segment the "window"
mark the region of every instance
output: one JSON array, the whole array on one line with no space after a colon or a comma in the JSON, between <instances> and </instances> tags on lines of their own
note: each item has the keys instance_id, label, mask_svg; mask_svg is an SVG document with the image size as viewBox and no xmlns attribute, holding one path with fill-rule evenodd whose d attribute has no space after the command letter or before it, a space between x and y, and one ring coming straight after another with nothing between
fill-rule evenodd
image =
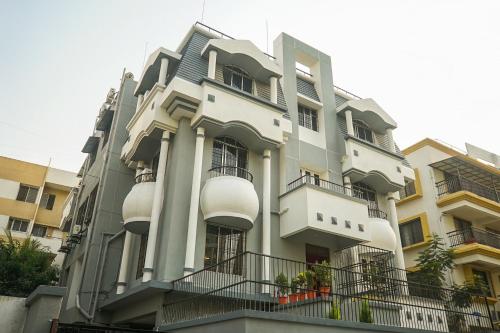
<instances>
[{"instance_id":1,"label":"window","mask_svg":"<svg viewBox=\"0 0 500 333\"><path fill-rule=\"evenodd\" d=\"M411 220L400 225L399 228L401 239L402 247L405 247L425 241L424 240L423 232L420 217L415 219Z\"/></svg>"},{"instance_id":2,"label":"window","mask_svg":"<svg viewBox=\"0 0 500 333\"><path fill-rule=\"evenodd\" d=\"M248 152L247 148L237 141L229 137L218 137L214 139L212 155L212 168L220 167L217 171L225 175L231 175L246 178L247 174L247 168Z\"/></svg>"},{"instance_id":3,"label":"window","mask_svg":"<svg viewBox=\"0 0 500 333\"><path fill-rule=\"evenodd\" d=\"M363 122L356 120L353 121L354 132L356 137L362 140L372 143L374 143L373 134L372 130L366 125Z\"/></svg>"},{"instance_id":4,"label":"window","mask_svg":"<svg viewBox=\"0 0 500 333\"><path fill-rule=\"evenodd\" d=\"M76 222L76 224L80 226L84 224L89 225L91 222L97 193L98 185L99 184L97 184L89 196L83 203L79 208L78 211Z\"/></svg>"},{"instance_id":5,"label":"window","mask_svg":"<svg viewBox=\"0 0 500 333\"><path fill-rule=\"evenodd\" d=\"M147 233L141 235L141 240L140 244L138 261L136 275L136 279L140 279L143 275L143 271L145 263L146 251L147 249L148 235Z\"/></svg>"},{"instance_id":6,"label":"window","mask_svg":"<svg viewBox=\"0 0 500 333\"><path fill-rule=\"evenodd\" d=\"M318 131L318 120L317 111L311 109L299 104L298 106L299 124L300 126L305 127L314 131Z\"/></svg>"},{"instance_id":7,"label":"window","mask_svg":"<svg viewBox=\"0 0 500 333\"><path fill-rule=\"evenodd\" d=\"M485 296L492 297L491 287L490 280L488 272L474 269L472 269L472 273L475 281L479 282L479 284L483 287L482 294Z\"/></svg>"},{"instance_id":8,"label":"window","mask_svg":"<svg viewBox=\"0 0 500 333\"><path fill-rule=\"evenodd\" d=\"M361 182L359 182L355 184L354 183L353 188L355 191L356 196L367 201L368 203L368 207L369 211L372 210L378 211L379 210L378 206L377 197L376 191L373 188L366 184Z\"/></svg>"},{"instance_id":9,"label":"window","mask_svg":"<svg viewBox=\"0 0 500 333\"><path fill-rule=\"evenodd\" d=\"M21 219L10 217L9 220L9 229L12 231L22 232L26 232L28 230L29 222L28 220Z\"/></svg>"},{"instance_id":10,"label":"window","mask_svg":"<svg viewBox=\"0 0 500 333\"><path fill-rule=\"evenodd\" d=\"M55 199L56 196L54 194L44 193L43 193L41 198L40 205L41 207L46 209L48 210L52 210L54 205Z\"/></svg>"},{"instance_id":11,"label":"window","mask_svg":"<svg viewBox=\"0 0 500 333\"><path fill-rule=\"evenodd\" d=\"M405 179L405 186L401 189L399 190L400 198L401 199L403 199L412 195L416 194L416 190L415 183L413 180L409 180Z\"/></svg>"},{"instance_id":12,"label":"window","mask_svg":"<svg viewBox=\"0 0 500 333\"><path fill-rule=\"evenodd\" d=\"M35 224L33 227L32 231L32 235L38 237L46 237L47 233L47 227L42 225Z\"/></svg>"},{"instance_id":13,"label":"window","mask_svg":"<svg viewBox=\"0 0 500 333\"><path fill-rule=\"evenodd\" d=\"M227 262L223 265L216 265L219 263L227 259L237 256L245 251L245 233L239 230L216 226L207 224L204 263L204 267L212 271L230 274L235 274L242 275L242 269L243 259L241 256Z\"/></svg>"},{"instance_id":14,"label":"window","mask_svg":"<svg viewBox=\"0 0 500 333\"><path fill-rule=\"evenodd\" d=\"M306 182L313 184L317 186L320 186L320 176L317 174L311 171L303 169L301 169L300 172L302 177L304 177L305 175Z\"/></svg>"},{"instance_id":15,"label":"window","mask_svg":"<svg viewBox=\"0 0 500 333\"><path fill-rule=\"evenodd\" d=\"M224 83L238 89L252 94L253 89L252 88L253 84L252 80L248 74L242 70L234 66L226 66L223 71L223 75Z\"/></svg>"},{"instance_id":16,"label":"window","mask_svg":"<svg viewBox=\"0 0 500 333\"><path fill-rule=\"evenodd\" d=\"M36 202L36 198L38 193L38 188L27 185L21 184L19 190L16 200L21 201L32 203Z\"/></svg>"}]
</instances>

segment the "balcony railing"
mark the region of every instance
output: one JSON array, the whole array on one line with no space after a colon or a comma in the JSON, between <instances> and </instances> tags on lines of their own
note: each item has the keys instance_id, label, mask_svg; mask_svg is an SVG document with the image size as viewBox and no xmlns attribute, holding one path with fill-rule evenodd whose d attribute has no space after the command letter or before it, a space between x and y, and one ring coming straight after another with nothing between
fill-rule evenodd
<instances>
[{"instance_id":1,"label":"balcony railing","mask_svg":"<svg viewBox=\"0 0 500 333\"><path fill-rule=\"evenodd\" d=\"M231 166L217 166L219 167L214 167L208 170L209 176L209 178L211 178L223 176L233 176L245 179L251 182L253 182L253 176L247 169L239 167Z\"/></svg>"},{"instance_id":2,"label":"balcony railing","mask_svg":"<svg viewBox=\"0 0 500 333\"><path fill-rule=\"evenodd\" d=\"M429 330L458 332L465 327L467 332L486 331L494 327L486 297L464 293L448 289L435 287L406 281L405 271L393 270L383 262L366 262L347 268L338 268L286 259L249 252L244 252L214 265L225 267L215 270L212 266L172 282L174 291L163 307L163 324L168 325L182 322L219 316L226 313L244 310L287 314L305 317L370 323L388 326ZM305 273L312 276L305 284L290 286L291 279ZM456 303L457 296L468 299L467 303ZM232 272L236 266L238 274L222 273L215 272ZM411 296L410 291L418 290L418 296Z\"/></svg>"},{"instance_id":3,"label":"balcony railing","mask_svg":"<svg viewBox=\"0 0 500 333\"><path fill-rule=\"evenodd\" d=\"M291 191L305 184L309 184L332 191L361 199L363 199L363 193L356 189L352 188L352 189L323 179L307 174L291 182L287 186L287 192Z\"/></svg>"},{"instance_id":4,"label":"balcony railing","mask_svg":"<svg viewBox=\"0 0 500 333\"><path fill-rule=\"evenodd\" d=\"M474 228L473 227L460 230L456 230L448 233L450 244L453 247L459 246L465 244L477 243L490 246L500 250L500 236L494 233L479 229Z\"/></svg>"},{"instance_id":5,"label":"balcony railing","mask_svg":"<svg viewBox=\"0 0 500 333\"><path fill-rule=\"evenodd\" d=\"M493 201L500 202L499 193L493 188L488 187L470 180L463 177L452 177L436 183L438 193L438 197L442 197L442 196L460 191L468 191Z\"/></svg>"},{"instance_id":6,"label":"balcony railing","mask_svg":"<svg viewBox=\"0 0 500 333\"><path fill-rule=\"evenodd\" d=\"M370 208L368 208L368 216L371 218L378 218L387 220L387 213L384 212L378 209Z\"/></svg>"},{"instance_id":7,"label":"balcony railing","mask_svg":"<svg viewBox=\"0 0 500 333\"><path fill-rule=\"evenodd\" d=\"M155 174L151 172L147 172L149 173L142 173L135 177L135 182L138 183L151 182L155 182Z\"/></svg>"}]
</instances>

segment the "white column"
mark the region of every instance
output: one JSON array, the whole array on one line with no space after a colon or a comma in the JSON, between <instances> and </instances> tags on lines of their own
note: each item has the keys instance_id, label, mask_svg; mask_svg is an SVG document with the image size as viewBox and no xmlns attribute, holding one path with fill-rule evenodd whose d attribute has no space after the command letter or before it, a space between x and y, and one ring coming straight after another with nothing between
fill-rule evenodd
<instances>
[{"instance_id":1,"label":"white column","mask_svg":"<svg viewBox=\"0 0 500 333\"><path fill-rule=\"evenodd\" d=\"M198 218L200 187L202 166L203 152L203 148L205 137L205 132L204 128L199 127L197 131L193 175L189 215L188 222L188 227L185 258L184 275L190 275L194 270L194 262L196 246L196 239Z\"/></svg>"},{"instance_id":2,"label":"white column","mask_svg":"<svg viewBox=\"0 0 500 333\"><path fill-rule=\"evenodd\" d=\"M167 84L166 83L166 78L169 61L168 58L163 58L161 59L160 72L159 70L158 84L163 85Z\"/></svg>"},{"instance_id":3,"label":"white column","mask_svg":"<svg viewBox=\"0 0 500 333\"><path fill-rule=\"evenodd\" d=\"M396 152L396 149L393 137L392 129L387 129L386 131L388 139L388 143L390 151L394 153Z\"/></svg>"},{"instance_id":4,"label":"white column","mask_svg":"<svg viewBox=\"0 0 500 333\"><path fill-rule=\"evenodd\" d=\"M216 65L217 51L213 50L210 50L209 53L208 75L208 78L213 79L215 79Z\"/></svg>"},{"instance_id":5,"label":"white column","mask_svg":"<svg viewBox=\"0 0 500 333\"><path fill-rule=\"evenodd\" d=\"M262 206L262 255L271 255L271 211L270 207L271 193L271 153L269 149L265 149L263 155L263 183ZM262 280L265 282L269 282L270 278L269 258L264 258L263 263L263 273Z\"/></svg>"},{"instance_id":6,"label":"white column","mask_svg":"<svg viewBox=\"0 0 500 333\"><path fill-rule=\"evenodd\" d=\"M144 100L144 96L143 94L139 94L137 100L136 109L136 113L137 113L142 104Z\"/></svg>"},{"instance_id":7,"label":"white column","mask_svg":"<svg viewBox=\"0 0 500 333\"><path fill-rule=\"evenodd\" d=\"M352 115L352 111L348 110L346 110L345 113L347 128L348 135L354 136L354 131Z\"/></svg>"},{"instance_id":8,"label":"white column","mask_svg":"<svg viewBox=\"0 0 500 333\"><path fill-rule=\"evenodd\" d=\"M163 204L163 193L165 173L166 168L169 144L169 132L164 130L161 141L159 160L154 191L154 199L152 207L151 218L148 235L148 239L143 273L143 283L151 280L153 275L155 254L157 237L159 224L159 220Z\"/></svg>"},{"instance_id":9,"label":"white column","mask_svg":"<svg viewBox=\"0 0 500 333\"><path fill-rule=\"evenodd\" d=\"M278 89L278 85L277 83L278 81L277 77L272 76L270 79L270 101L273 103L277 104Z\"/></svg>"},{"instance_id":10,"label":"white column","mask_svg":"<svg viewBox=\"0 0 500 333\"><path fill-rule=\"evenodd\" d=\"M283 139L284 143L280 146L279 151L279 174L280 190L280 194L282 194L286 192L287 188L286 165L286 146L288 139L289 138L285 136Z\"/></svg>"},{"instance_id":11,"label":"white column","mask_svg":"<svg viewBox=\"0 0 500 333\"><path fill-rule=\"evenodd\" d=\"M389 221L394 232L396 236L397 246L395 252L396 266L404 271L405 265L400 235L399 228L396 206L395 202L394 193L389 193L387 199L388 200L389 212L390 212Z\"/></svg>"},{"instance_id":12,"label":"white column","mask_svg":"<svg viewBox=\"0 0 500 333\"><path fill-rule=\"evenodd\" d=\"M344 176L343 178L344 182L344 186L345 186L347 193L345 194L349 195L352 195L352 185L351 180L349 176Z\"/></svg>"}]
</instances>

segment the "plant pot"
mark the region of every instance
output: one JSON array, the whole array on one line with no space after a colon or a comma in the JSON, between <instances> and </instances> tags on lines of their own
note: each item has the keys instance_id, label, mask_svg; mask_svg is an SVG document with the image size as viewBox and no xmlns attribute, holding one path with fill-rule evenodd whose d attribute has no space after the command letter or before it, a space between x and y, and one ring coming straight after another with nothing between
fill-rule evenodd
<instances>
[{"instance_id":1,"label":"plant pot","mask_svg":"<svg viewBox=\"0 0 500 333\"><path fill-rule=\"evenodd\" d=\"M322 298L324 299L328 298L331 290L331 287L320 287L320 293Z\"/></svg>"},{"instance_id":2,"label":"plant pot","mask_svg":"<svg viewBox=\"0 0 500 333\"><path fill-rule=\"evenodd\" d=\"M315 299L316 297L316 292L314 291L307 291L307 299Z\"/></svg>"},{"instance_id":3,"label":"plant pot","mask_svg":"<svg viewBox=\"0 0 500 333\"><path fill-rule=\"evenodd\" d=\"M298 300L301 301L305 301L306 297L306 293L304 292L300 292L298 295Z\"/></svg>"},{"instance_id":4,"label":"plant pot","mask_svg":"<svg viewBox=\"0 0 500 333\"><path fill-rule=\"evenodd\" d=\"M293 293L289 295L289 302L292 304L297 303L297 302L299 299L299 294L297 293Z\"/></svg>"},{"instance_id":5,"label":"plant pot","mask_svg":"<svg viewBox=\"0 0 500 333\"><path fill-rule=\"evenodd\" d=\"M288 299L286 295L284 296L279 296L279 304L281 305L286 304L288 303Z\"/></svg>"}]
</instances>

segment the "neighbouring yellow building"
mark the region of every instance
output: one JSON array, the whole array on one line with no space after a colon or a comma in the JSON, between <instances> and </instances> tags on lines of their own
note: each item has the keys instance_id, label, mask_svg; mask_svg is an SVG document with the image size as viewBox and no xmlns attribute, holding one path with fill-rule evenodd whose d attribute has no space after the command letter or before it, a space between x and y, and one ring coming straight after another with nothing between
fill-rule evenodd
<instances>
[{"instance_id":1,"label":"neighbouring yellow building","mask_svg":"<svg viewBox=\"0 0 500 333\"><path fill-rule=\"evenodd\" d=\"M415 182L409 182L400 192L400 199L397 206L401 239L407 269L414 269L419 252L424 249L432 234L435 233L442 237L449 248L453 248L456 254L455 267L449 277L450 283L461 284L476 278L482 280L488 287L486 293L496 321L500 319L500 235L500 156L477 147L467 144L467 154L440 142L430 139L425 139L403 150L405 156L415 170Z\"/></svg>"},{"instance_id":2,"label":"neighbouring yellow building","mask_svg":"<svg viewBox=\"0 0 500 333\"><path fill-rule=\"evenodd\" d=\"M79 179L75 173L37 164L0 156L0 237L6 237L6 231L9 230L14 238L21 240L30 236L40 242L43 246L48 248L55 256L54 263L61 265L63 257L59 252L64 233L60 228L63 217L67 214L71 205L67 203L72 197L72 190L78 186Z\"/></svg>"}]
</instances>

